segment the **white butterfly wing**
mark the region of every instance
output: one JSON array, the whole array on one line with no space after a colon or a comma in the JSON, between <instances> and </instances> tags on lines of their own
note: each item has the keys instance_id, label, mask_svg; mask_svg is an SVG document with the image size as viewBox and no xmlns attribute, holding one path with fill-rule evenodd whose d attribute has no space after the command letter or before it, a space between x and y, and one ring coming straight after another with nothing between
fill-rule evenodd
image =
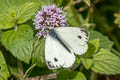
<instances>
[{"instance_id":1,"label":"white butterfly wing","mask_svg":"<svg viewBox=\"0 0 120 80\"><path fill-rule=\"evenodd\" d=\"M45 60L47 65L49 69L56 69L62 67L67 68L72 66L75 61L75 57L74 53L67 50L63 45L63 44L60 43L59 40L58 40L50 35L48 33L48 35L45 42Z\"/></svg>"},{"instance_id":2,"label":"white butterfly wing","mask_svg":"<svg viewBox=\"0 0 120 80\"><path fill-rule=\"evenodd\" d=\"M87 44L89 37L89 33L85 30L80 28L74 27L57 27L59 28L55 28L55 30L58 35L65 43L71 50L73 50L74 53L80 55L84 54L87 50L88 48L88 44Z\"/></svg>"}]
</instances>

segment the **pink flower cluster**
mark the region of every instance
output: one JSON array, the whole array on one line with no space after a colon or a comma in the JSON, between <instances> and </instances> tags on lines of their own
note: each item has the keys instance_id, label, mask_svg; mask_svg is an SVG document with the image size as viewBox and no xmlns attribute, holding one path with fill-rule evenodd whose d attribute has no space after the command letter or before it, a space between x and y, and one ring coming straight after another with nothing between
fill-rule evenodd
<instances>
[{"instance_id":1,"label":"pink flower cluster","mask_svg":"<svg viewBox=\"0 0 120 80\"><path fill-rule=\"evenodd\" d=\"M49 5L51 6L46 6L42 7L42 10L37 12L36 16L35 17L34 23L36 31L37 29L38 31L38 32L36 36L39 38L42 36L46 37L47 35L47 29L58 27L62 27L67 26L66 17L66 15L62 9L57 7L56 5Z\"/></svg>"}]
</instances>

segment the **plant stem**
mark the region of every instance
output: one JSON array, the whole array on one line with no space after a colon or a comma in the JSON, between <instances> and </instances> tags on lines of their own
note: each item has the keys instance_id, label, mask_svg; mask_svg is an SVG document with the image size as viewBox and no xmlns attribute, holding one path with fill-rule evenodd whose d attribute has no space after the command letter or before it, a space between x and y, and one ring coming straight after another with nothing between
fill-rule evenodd
<instances>
[{"instance_id":1,"label":"plant stem","mask_svg":"<svg viewBox=\"0 0 120 80\"><path fill-rule=\"evenodd\" d=\"M33 64L33 65L29 67L25 73L24 78L24 80L27 78L28 74L36 65L37 64Z\"/></svg>"},{"instance_id":2,"label":"plant stem","mask_svg":"<svg viewBox=\"0 0 120 80\"><path fill-rule=\"evenodd\" d=\"M14 26L15 32L16 32L18 28L17 29L17 25Z\"/></svg>"},{"instance_id":3,"label":"plant stem","mask_svg":"<svg viewBox=\"0 0 120 80\"><path fill-rule=\"evenodd\" d=\"M57 74L59 73L51 73L53 74L46 75L35 77L27 78L27 80L45 80L52 79L56 79L57 78Z\"/></svg>"},{"instance_id":4,"label":"plant stem","mask_svg":"<svg viewBox=\"0 0 120 80\"><path fill-rule=\"evenodd\" d=\"M22 63L19 59L18 62L18 69L20 76L20 80L24 80L24 75L23 70Z\"/></svg>"},{"instance_id":5,"label":"plant stem","mask_svg":"<svg viewBox=\"0 0 120 80\"><path fill-rule=\"evenodd\" d=\"M110 80L109 76L105 76L106 80Z\"/></svg>"},{"instance_id":6,"label":"plant stem","mask_svg":"<svg viewBox=\"0 0 120 80\"><path fill-rule=\"evenodd\" d=\"M74 66L70 69L72 70L75 70L81 63L80 63L73 65Z\"/></svg>"},{"instance_id":7,"label":"plant stem","mask_svg":"<svg viewBox=\"0 0 120 80\"><path fill-rule=\"evenodd\" d=\"M97 80L97 74L95 72L91 72L91 75L90 80Z\"/></svg>"},{"instance_id":8,"label":"plant stem","mask_svg":"<svg viewBox=\"0 0 120 80\"><path fill-rule=\"evenodd\" d=\"M81 65L80 68L80 73L82 71L84 67Z\"/></svg>"}]
</instances>

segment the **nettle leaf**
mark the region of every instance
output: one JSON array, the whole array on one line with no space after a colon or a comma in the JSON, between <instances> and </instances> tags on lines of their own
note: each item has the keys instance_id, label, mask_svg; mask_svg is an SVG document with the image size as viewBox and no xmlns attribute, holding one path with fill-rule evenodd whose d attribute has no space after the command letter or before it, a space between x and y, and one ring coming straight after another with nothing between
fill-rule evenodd
<instances>
[{"instance_id":1,"label":"nettle leaf","mask_svg":"<svg viewBox=\"0 0 120 80\"><path fill-rule=\"evenodd\" d=\"M18 65L17 61L18 62L16 58L9 52L6 50L5 49L3 53L5 54L3 54L7 64L10 74L16 76L14 77L19 77ZM24 69L24 68L23 67L23 69Z\"/></svg>"},{"instance_id":2,"label":"nettle leaf","mask_svg":"<svg viewBox=\"0 0 120 80\"><path fill-rule=\"evenodd\" d=\"M88 47L90 43L92 46L93 44L95 49L93 50L91 45L90 48L88 51L91 49L95 52L92 53L96 53L98 50L100 46L100 40L98 39L94 39L96 40L92 40L88 42L89 44L88 43Z\"/></svg>"},{"instance_id":3,"label":"nettle leaf","mask_svg":"<svg viewBox=\"0 0 120 80\"><path fill-rule=\"evenodd\" d=\"M98 51L99 47L99 41L101 40L98 39L94 39L96 40L90 40L88 43L88 49L86 53L80 58L82 63L86 69L92 68L91 67L93 63L93 60L91 59L94 54Z\"/></svg>"},{"instance_id":4,"label":"nettle leaf","mask_svg":"<svg viewBox=\"0 0 120 80\"><path fill-rule=\"evenodd\" d=\"M0 29L7 29L13 27L15 25L14 21L11 20L8 14L6 14L2 15L4 14L0 14Z\"/></svg>"},{"instance_id":5,"label":"nettle leaf","mask_svg":"<svg viewBox=\"0 0 120 80\"><path fill-rule=\"evenodd\" d=\"M102 48L98 53L94 55L93 60L94 66L93 64L92 70L99 73L104 74L116 74L120 73L120 58L109 51L105 49Z\"/></svg>"},{"instance_id":6,"label":"nettle leaf","mask_svg":"<svg viewBox=\"0 0 120 80\"><path fill-rule=\"evenodd\" d=\"M1 50L0 52L0 80L7 80L8 77L10 77L10 74L8 70L7 65L5 61L4 56L3 57Z\"/></svg>"},{"instance_id":7,"label":"nettle leaf","mask_svg":"<svg viewBox=\"0 0 120 80\"><path fill-rule=\"evenodd\" d=\"M33 32L29 25L22 25L18 26L18 27L17 31L13 30L6 31L3 35L2 38L2 43L6 48L8 50L16 57L21 60L27 63L29 63L29 61L31 58L31 56L33 48L32 49L33 45Z\"/></svg>"},{"instance_id":8,"label":"nettle leaf","mask_svg":"<svg viewBox=\"0 0 120 80\"><path fill-rule=\"evenodd\" d=\"M91 59L89 59L81 58L82 63L86 69L90 69L91 68L93 64L93 60Z\"/></svg>"},{"instance_id":9,"label":"nettle leaf","mask_svg":"<svg viewBox=\"0 0 120 80\"><path fill-rule=\"evenodd\" d=\"M81 72L75 71L70 71L64 70L66 71L61 71L58 75L58 76L57 80L86 80L86 79L85 75Z\"/></svg>"},{"instance_id":10,"label":"nettle leaf","mask_svg":"<svg viewBox=\"0 0 120 80\"><path fill-rule=\"evenodd\" d=\"M100 43L100 40L98 39L94 39L96 40L90 40L88 43L88 48L87 52L83 55L86 57L90 57L97 52L100 46L99 47Z\"/></svg>"},{"instance_id":11,"label":"nettle leaf","mask_svg":"<svg viewBox=\"0 0 120 80\"><path fill-rule=\"evenodd\" d=\"M85 3L89 6L91 6L90 0L84 0Z\"/></svg>"},{"instance_id":12,"label":"nettle leaf","mask_svg":"<svg viewBox=\"0 0 120 80\"><path fill-rule=\"evenodd\" d=\"M2 35L3 33L1 29L0 30L0 43L1 45L1 41Z\"/></svg>"},{"instance_id":13,"label":"nettle leaf","mask_svg":"<svg viewBox=\"0 0 120 80\"><path fill-rule=\"evenodd\" d=\"M20 0L6 0L8 1L4 0L0 0L0 27L1 29L5 29L12 28L15 24L15 14L16 16L15 11L21 2L17 2ZM19 3L19 4L18 5L18 3Z\"/></svg>"},{"instance_id":14,"label":"nettle leaf","mask_svg":"<svg viewBox=\"0 0 120 80\"><path fill-rule=\"evenodd\" d=\"M17 19L18 19L17 23L22 24L20 23L26 22L29 18L30 20L31 16L33 16L37 10L38 8L38 4L37 4L33 2L26 2L28 3L24 3L23 5L18 8L17 13Z\"/></svg>"},{"instance_id":15,"label":"nettle leaf","mask_svg":"<svg viewBox=\"0 0 120 80\"><path fill-rule=\"evenodd\" d=\"M45 65L45 58L44 60L45 56L44 53L45 55L45 40L43 39L37 40L39 39L35 39L34 44L34 46L32 58L33 63L35 63L40 67L46 66Z\"/></svg>"},{"instance_id":16,"label":"nettle leaf","mask_svg":"<svg viewBox=\"0 0 120 80\"><path fill-rule=\"evenodd\" d=\"M38 4L39 1L34 0L30 1L32 0L26 0L28 1L24 0L20 1L22 0L6 0L8 1L4 0L0 0L1 4L0 5L1 12L0 10L0 28L3 29L7 29L12 28L15 24L19 23L17 24L20 24L27 21L29 19L34 15L38 8L39 7Z\"/></svg>"},{"instance_id":17,"label":"nettle leaf","mask_svg":"<svg viewBox=\"0 0 120 80\"><path fill-rule=\"evenodd\" d=\"M109 40L106 36L104 36L100 33L96 31L92 30L90 32L90 40L99 39L100 39L100 48L109 49L111 49L113 45L113 42Z\"/></svg>"}]
</instances>

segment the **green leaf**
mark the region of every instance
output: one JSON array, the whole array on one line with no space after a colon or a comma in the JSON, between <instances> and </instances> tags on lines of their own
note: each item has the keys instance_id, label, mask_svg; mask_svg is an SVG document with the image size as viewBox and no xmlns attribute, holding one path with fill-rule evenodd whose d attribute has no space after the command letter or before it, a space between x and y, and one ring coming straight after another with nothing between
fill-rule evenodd
<instances>
[{"instance_id":1,"label":"green leaf","mask_svg":"<svg viewBox=\"0 0 120 80\"><path fill-rule=\"evenodd\" d=\"M90 0L84 0L85 3L89 6L91 6Z\"/></svg>"},{"instance_id":2,"label":"green leaf","mask_svg":"<svg viewBox=\"0 0 120 80\"><path fill-rule=\"evenodd\" d=\"M19 0L0 0L0 28L2 29L6 29L11 28L15 25L16 15L16 11L20 5L22 5L21 1Z\"/></svg>"},{"instance_id":3,"label":"green leaf","mask_svg":"<svg viewBox=\"0 0 120 80\"><path fill-rule=\"evenodd\" d=\"M1 41L2 35L3 33L1 29L0 30L0 43L1 45Z\"/></svg>"},{"instance_id":4,"label":"green leaf","mask_svg":"<svg viewBox=\"0 0 120 80\"><path fill-rule=\"evenodd\" d=\"M5 54L3 54L6 61L7 65L9 69L9 72L12 74L10 75L14 75L14 77L19 77L19 73L18 68L17 60L11 53L6 50L5 49L3 53Z\"/></svg>"},{"instance_id":5,"label":"green leaf","mask_svg":"<svg viewBox=\"0 0 120 80\"><path fill-rule=\"evenodd\" d=\"M84 57L86 57L86 58L90 57L97 52L99 48L100 40L98 39L94 39L96 40L90 40L88 43L88 49L86 53L85 52Z\"/></svg>"},{"instance_id":6,"label":"green leaf","mask_svg":"<svg viewBox=\"0 0 120 80\"><path fill-rule=\"evenodd\" d=\"M54 4L54 0L39 0L40 4L40 7L47 5L49 5Z\"/></svg>"},{"instance_id":7,"label":"green leaf","mask_svg":"<svg viewBox=\"0 0 120 80\"><path fill-rule=\"evenodd\" d=\"M7 80L8 77L10 77L10 74L8 70L7 65L5 61L4 56L3 57L1 50L0 52L0 80Z\"/></svg>"},{"instance_id":8,"label":"green leaf","mask_svg":"<svg viewBox=\"0 0 120 80\"><path fill-rule=\"evenodd\" d=\"M61 5L63 2L63 0L55 0L55 1L57 5Z\"/></svg>"},{"instance_id":9,"label":"green leaf","mask_svg":"<svg viewBox=\"0 0 120 80\"><path fill-rule=\"evenodd\" d=\"M92 30L90 32L90 40L99 39L100 39L100 48L109 49L111 49L113 45L113 42L109 40L106 36L104 36L100 33L96 31Z\"/></svg>"},{"instance_id":10,"label":"green leaf","mask_svg":"<svg viewBox=\"0 0 120 80\"><path fill-rule=\"evenodd\" d=\"M38 4L39 3L44 1L46 0L0 0L0 13L4 13L2 14L8 13L10 9L14 9L12 10L17 11L19 7L24 5L24 3L28 3L31 2L29 3L33 2ZM50 2L52 0L47 1Z\"/></svg>"},{"instance_id":11,"label":"green leaf","mask_svg":"<svg viewBox=\"0 0 120 80\"><path fill-rule=\"evenodd\" d=\"M81 58L82 63L86 69L90 69L91 68L93 64L93 60L91 59L89 59Z\"/></svg>"},{"instance_id":12,"label":"green leaf","mask_svg":"<svg viewBox=\"0 0 120 80\"><path fill-rule=\"evenodd\" d=\"M2 43L6 48L8 50L16 57L21 60L27 63L29 63L29 61L31 58L32 48L33 50L32 46L33 48L33 32L31 28L29 27L31 26L25 25L22 25L18 26L17 32L16 30L10 30L5 32L2 37Z\"/></svg>"},{"instance_id":13,"label":"green leaf","mask_svg":"<svg viewBox=\"0 0 120 80\"><path fill-rule=\"evenodd\" d=\"M58 79L56 80L86 80L86 78L82 72L73 71L69 71L65 70L66 71L61 71L58 75Z\"/></svg>"},{"instance_id":14,"label":"green leaf","mask_svg":"<svg viewBox=\"0 0 120 80\"><path fill-rule=\"evenodd\" d=\"M76 20L74 17L74 15L71 8L68 8L66 11L67 15L65 16L69 19L67 21L70 25L75 26L80 26L80 25Z\"/></svg>"},{"instance_id":15,"label":"green leaf","mask_svg":"<svg viewBox=\"0 0 120 80\"><path fill-rule=\"evenodd\" d=\"M86 22L82 16L83 15L78 14L72 4L71 6L68 6L70 7L66 9L66 13L68 14L65 16L69 19L67 20L70 25L73 26L78 27L83 24L86 23Z\"/></svg>"},{"instance_id":16,"label":"green leaf","mask_svg":"<svg viewBox=\"0 0 120 80\"><path fill-rule=\"evenodd\" d=\"M114 20L115 24L120 24L120 16L116 17L115 22Z\"/></svg>"},{"instance_id":17,"label":"green leaf","mask_svg":"<svg viewBox=\"0 0 120 80\"><path fill-rule=\"evenodd\" d=\"M84 67L87 69L91 68L91 67L93 63L93 62L92 58L94 54L98 51L99 47L99 41L101 40L97 39L94 39L96 40L90 40L88 43L88 49L86 53L80 58L82 63L83 63Z\"/></svg>"},{"instance_id":18,"label":"green leaf","mask_svg":"<svg viewBox=\"0 0 120 80\"><path fill-rule=\"evenodd\" d=\"M38 4L37 4L33 2L27 2L29 3L24 3L23 5L19 7L16 14L17 14L18 23L20 24L27 21L27 20L31 18L31 16L33 16L37 10L38 8Z\"/></svg>"},{"instance_id":19,"label":"green leaf","mask_svg":"<svg viewBox=\"0 0 120 80\"><path fill-rule=\"evenodd\" d=\"M120 73L120 58L109 51L105 49L100 49L100 51L95 55L94 56L93 60L94 66L92 68L93 71L103 74L116 74Z\"/></svg>"},{"instance_id":20,"label":"green leaf","mask_svg":"<svg viewBox=\"0 0 120 80\"><path fill-rule=\"evenodd\" d=\"M13 27L15 24L13 20L11 20L8 14L3 14L5 15L1 14L0 15L0 29L7 29Z\"/></svg>"},{"instance_id":21,"label":"green leaf","mask_svg":"<svg viewBox=\"0 0 120 80\"><path fill-rule=\"evenodd\" d=\"M44 54L45 56L45 40L43 39L39 39L41 40L36 39L34 42L34 48L32 58L33 63L35 63L40 67L44 67L45 65L45 61L44 56L45 58Z\"/></svg>"},{"instance_id":22,"label":"green leaf","mask_svg":"<svg viewBox=\"0 0 120 80\"><path fill-rule=\"evenodd\" d=\"M0 28L3 29L7 29L11 28L15 26L16 23L17 25L17 21L19 25L20 24L27 21L27 20L31 18L31 16L33 16L38 8L38 5L39 1L37 0L6 0L8 1L4 0L0 0Z\"/></svg>"}]
</instances>

